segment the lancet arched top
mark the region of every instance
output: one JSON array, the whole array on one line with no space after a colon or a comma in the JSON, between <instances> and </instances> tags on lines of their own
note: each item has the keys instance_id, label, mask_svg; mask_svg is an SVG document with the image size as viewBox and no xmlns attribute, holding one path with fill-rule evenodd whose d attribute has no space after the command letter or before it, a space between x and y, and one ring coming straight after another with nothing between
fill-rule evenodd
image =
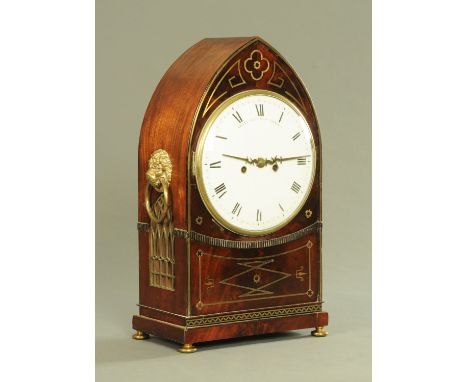
<instances>
[{"instance_id":1,"label":"lancet arched top","mask_svg":"<svg viewBox=\"0 0 468 382\"><path fill-rule=\"evenodd\" d=\"M234 94L251 89L267 89L281 94L291 100L306 116L317 146L318 164L316 195L320 189L320 140L317 122L310 98L302 82L292 68L278 52L259 37L246 37L242 38L210 38L202 40L187 50L174 62L161 79L148 105L140 132L139 153L139 221L145 222L148 218L143 206L145 187L145 169L152 152L157 149L162 148L168 152L173 164L172 186L174 203L179 207L174 212L174 226L184 229L189 229L192 218L189 206L194 180L191 175L191 157L203 124L220 103Z\"/></svg>"}]
</instances>

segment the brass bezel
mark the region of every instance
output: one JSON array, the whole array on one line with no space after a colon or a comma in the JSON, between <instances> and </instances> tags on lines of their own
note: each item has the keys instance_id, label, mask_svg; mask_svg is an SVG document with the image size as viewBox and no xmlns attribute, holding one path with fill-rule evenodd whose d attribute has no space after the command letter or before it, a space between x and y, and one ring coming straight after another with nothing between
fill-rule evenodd
<instances>
[{"instance_id":1,"label":"brass bezel","mask_svg":"<svg viewBox=\"0 0 468 382\"><path fill-rule=\"evenodd\" d=\"M304 115L297 106L292 103L289 99L275 92L263 89L252 89L235 94L220 104L212 113L203 127L199 138L195 152L195 175L197 186L203 202L206 208L216 221L223 227L234 233L246 236L257 237L266 235L277 231L285 226L289 223L296 217L303 207L310 195L311 190L315 180L317 161L317 156L316 147L312 131L308 122ZM302 201L290 216L279 224L264 230L257 230L243 229L236 226L221 217L221 216L212 204L207 194L202 175L202 153L206 138L213 123L222 112L233 103L242 98L256 95L261 95L273 97L285 103L289 106L300 116L301 116L309 129L311 137L312 155L314 159L313 171L310 183Z\"/></svg>"}]
</instances>

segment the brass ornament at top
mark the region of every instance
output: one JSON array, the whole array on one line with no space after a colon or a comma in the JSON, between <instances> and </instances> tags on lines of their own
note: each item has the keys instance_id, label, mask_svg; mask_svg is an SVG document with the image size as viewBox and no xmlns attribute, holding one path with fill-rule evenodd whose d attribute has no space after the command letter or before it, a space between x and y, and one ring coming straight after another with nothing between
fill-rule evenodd
<instances>
[{"instance_id":1,"label":"brass ornament at top","mask_svg":"<svg viewBox=\"0 0 468 382\"><path fill-rule=\"evenodd\" d=\"M148 169L146 173L147 184L145 192L145 206L148 214L151 220L156 223L161 223L166 216L170 203L169 192L169 188L172 176L172 163L168 154L164 149L159 149L153 152L148 162ZM157 192L162 193L162 199L160 196L156 201L155 205L151 206L151 188L154 188Z\"/></svg>"},{"instance_id":2,"label":"brass ornament at top","mask_svg":"<svg viewBox=\"0 0 468 382\"><path fill-rule=\"evenodd\" d=\"M253 50L249 58L244 61L244 69L251 75L252 79L256 81L261 80L265 72L269 71L270 65L268 59L264 58L260 50Z\"/></svg>"}]
</instances>

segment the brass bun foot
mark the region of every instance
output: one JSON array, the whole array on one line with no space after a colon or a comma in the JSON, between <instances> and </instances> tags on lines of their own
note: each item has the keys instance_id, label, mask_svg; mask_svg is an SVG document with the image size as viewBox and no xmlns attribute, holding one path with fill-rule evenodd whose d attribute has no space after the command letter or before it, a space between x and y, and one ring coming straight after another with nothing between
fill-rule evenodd
<instances>
[{"instance_id":1,"label":"brass bun foot","mask_svg":"<svg viewBox=\"0 0 468 382\"><path fill-rule=\"evenodd\" d=\"M148 339L149 337L149 335L141 331L139 331L137 330L135 334L131 337L136 340L141 340Z\"/></svg>"},{"instance_id":2,"label":"brass bun foot","mask_svg":"<svg viewBox=\"0 0 468 382\"><path fill-rule=\"evenodd\" d=\"M192 353L197 351L197 347L196 349L192 344L185 344L177 350L182 353Z\"/></svg>"},{"instance_id":3,"label":"brass bun foot","mask_svg":"<svg viewBox=\"0 0 468 382\"><path fill-rule=\"evenodd\" d=\"M325 327L317 327L316 330L312 331L312 336L319 337L324 337L328 335L328 332L323 328Z\"/></svg>"}]
</instances>

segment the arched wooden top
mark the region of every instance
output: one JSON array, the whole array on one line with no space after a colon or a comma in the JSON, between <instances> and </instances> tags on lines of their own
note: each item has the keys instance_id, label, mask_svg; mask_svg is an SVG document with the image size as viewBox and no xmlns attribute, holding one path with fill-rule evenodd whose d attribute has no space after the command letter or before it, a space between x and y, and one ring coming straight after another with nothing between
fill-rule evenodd
<instances>
[{"instance_id":1,"label":"arched wooden top","mask_svg":"<svg viewBox=\"0 0 468 382\"><path fill-rule=\"evenodd\" d=\"M282 229L266 237L268 239L288 234L321 220L321 145L317 119L309 96L305 87L293 69L277 51L259 37L247 37L243 38L210 38L202 40L183 53L169 68L157 86L146 111L140 134L139 157L139 179L138 218L140 222L149 222L144 206L145 174L148 160L152 152L160 148L168 152L173 164L172 181L170 188L172 192L174 224L176 228L189 230L194 229L200 233L229 240L238 239L238 235L223 230L212 221L199 196L191 166L193 152L203 125L218 105L231 96L242 91L254 89L267 89L278 93L290 99L303 113L311 128L317 151L317 168L313 188L304 208L311 211L313 218L305 217L303 213ZM202 227L194 226L194 221L200 215L206 223ZM262 61L258 71L250 64L258 60Z\"/></svg>"}]
</instances>

